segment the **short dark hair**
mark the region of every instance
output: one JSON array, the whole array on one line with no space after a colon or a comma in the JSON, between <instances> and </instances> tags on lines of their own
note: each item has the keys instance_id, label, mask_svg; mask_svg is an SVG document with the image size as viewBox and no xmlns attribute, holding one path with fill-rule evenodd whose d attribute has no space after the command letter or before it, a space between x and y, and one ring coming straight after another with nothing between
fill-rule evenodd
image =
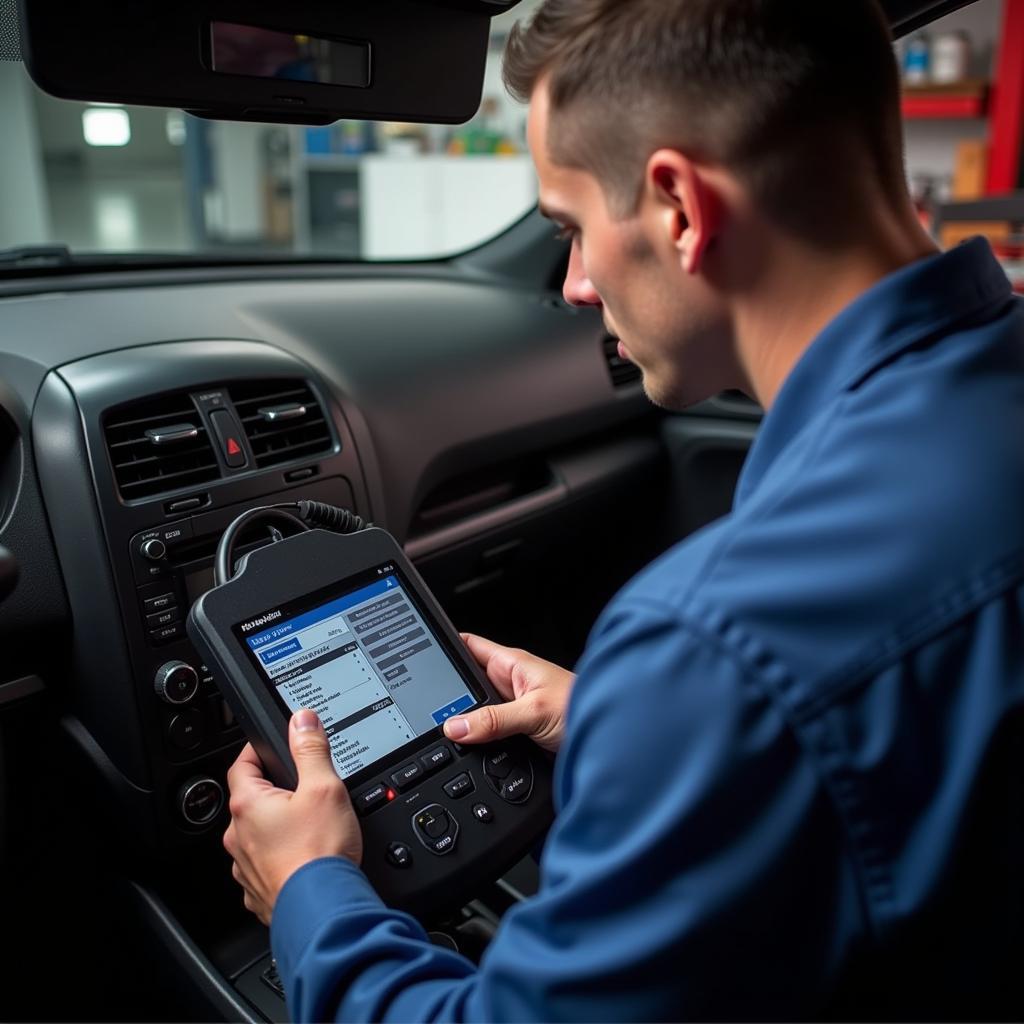
<instances>
[{"instance_id":1,"label":"short dark hair","mask_svg":"<svg viewBox=\"0 0 1024 1024\"><path fill-rule=\"evenodd\" d=\"M889 26L877 0L547 0L526 26L516 25L508 40L503 71L507 88L524 101L546 75L551 105L548 146L556 162L589 170L602 181L611 206L625 213L636 208L647 156L660 146L679 147L729 168L747 183L765 213L800 234L817 239L828 226L821 218L831 216L833 232L863 193L866 178L893 205L906 197L898 74Z\"/></svg>"}]
</instances>

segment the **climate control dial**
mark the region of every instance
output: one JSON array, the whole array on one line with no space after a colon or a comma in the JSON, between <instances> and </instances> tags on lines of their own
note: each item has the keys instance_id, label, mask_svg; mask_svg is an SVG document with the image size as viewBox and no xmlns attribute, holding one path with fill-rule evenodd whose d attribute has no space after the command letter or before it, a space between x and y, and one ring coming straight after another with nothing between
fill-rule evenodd
<instances>
[{"instance_id":1,"label":"climate control dial","mask_svg":"<svg viewBox=\"0 0 1024 1024\"><path fill-rule=\"evenodd\" d=\"M157 671L154 682L156 693L164 702L175 706L185 704L195 696L199 685L199 676L195 669L187 663L179 660L165 662Z\"/></svg>"},{"instance_id":2,"label":"climate control dial","mask_svg":"<svg viewBox=\"0 0 1024 1024\"><path fill-rule=\"evenodd\" d=\"M178 807L182 816L189 825L199 827L210 823L219 813L224 804L224 792L220 783L209 777L196 777L185 783L178 792Z\"/></svg>"}]
</instances>

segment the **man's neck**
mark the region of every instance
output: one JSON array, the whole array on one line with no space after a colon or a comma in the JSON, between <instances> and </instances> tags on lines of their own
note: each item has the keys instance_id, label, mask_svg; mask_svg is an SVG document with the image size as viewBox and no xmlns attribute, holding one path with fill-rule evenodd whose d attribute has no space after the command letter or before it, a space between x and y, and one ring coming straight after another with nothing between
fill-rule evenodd
<instances>
[{"instance_id":1,"label":"man's neck","mask_svg":"<svg viewBox=\"0 0 1024 1024\"><path fill-rule=\"evenodd\" d=\"M934 243L912 218L898 225L890 221L868 241L831 252L814 251L798 243L776 237L763 255L765 270L737 303L734 321L739 359L754 395L766 410L770 408L789 374L809 346L833 319L855 300L888 275L937 251Z\"/></svg>"}]
</instances>

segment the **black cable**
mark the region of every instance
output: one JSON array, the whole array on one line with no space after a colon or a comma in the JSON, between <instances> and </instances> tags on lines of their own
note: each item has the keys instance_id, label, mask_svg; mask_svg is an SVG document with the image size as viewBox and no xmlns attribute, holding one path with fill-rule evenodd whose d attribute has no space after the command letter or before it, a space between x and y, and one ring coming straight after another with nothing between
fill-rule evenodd
<instances>
[{"instance_id":1,"label":"black cable","mask_svg":"<svg viewBox=\"0 0 1024 1024\"><path fill-rule=\"evenodd\" d=\"M239 516L229 525L218 544L215 561L214 574L214 584L218 586L228 581L234 575L234 549L239 535L244 528L253 522L263 519L287 523L304 531L310 529L299 517L279 506L252 508Z\"/></svg>"},{"instance_id":2,"label":"black cable","mask_svg":"<svg viewBox=\"0 0 1024 1024\"><path fill-rule=\"evenodd\" d=\"M349 510L320 502L304 500L297 502L258 507L246 511L236 518L225 531L217 547L214 571L214 583L218 586L230 579L234 573L234 550L239 535L244 528L261 519L288 524L303 531L313 528L321 528L341 533L353 533L368 528L369 524L359 516ZM279 531L271 527L275 540L282 539Z\"/></svg>"}]
</instances>

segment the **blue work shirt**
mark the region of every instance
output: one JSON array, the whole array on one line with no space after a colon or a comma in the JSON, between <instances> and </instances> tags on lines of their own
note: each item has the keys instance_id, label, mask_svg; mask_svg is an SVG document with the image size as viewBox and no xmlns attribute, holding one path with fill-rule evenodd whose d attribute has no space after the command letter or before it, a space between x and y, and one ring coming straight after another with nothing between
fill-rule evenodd
<instances>
[{"instance_id":1,"label":"blue work shirt","mask_svg":"<svg viewBox=\"0 0 1024 1024\"><path fill-rule=\"evenodd\" d=\"M507 913L480 966L430 943L416 920L385 908L359 869L344 859L317 860L296 872L280 892L271 939L294 1020L489 1021L751 1019L830 1016L1019 1018L1024 892L1024 309L983 239L896 271L855 301L810 345L783 386L748 456L732 514L669 551L626 586L598 621L579 666L556 776L557 819L542 855L540 893Z\"/></svg>"}]
</instances>

